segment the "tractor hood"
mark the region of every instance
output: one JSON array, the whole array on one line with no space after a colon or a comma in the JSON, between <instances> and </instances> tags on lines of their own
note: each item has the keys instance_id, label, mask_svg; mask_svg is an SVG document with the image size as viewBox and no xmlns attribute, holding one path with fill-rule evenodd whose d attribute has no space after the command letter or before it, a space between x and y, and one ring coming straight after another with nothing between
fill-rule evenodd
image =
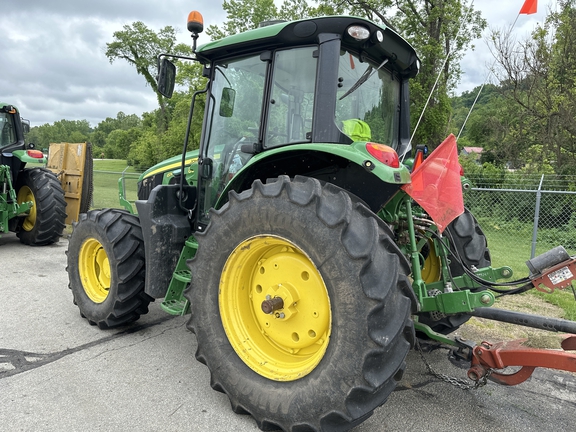
<instances>
[{"instance_id":1,"label":"tractor hood","mask_svg":"<svg viewBox=\"0 0 576 432\"><path fill-rule=\"evenodd\" d=\"M139 182L146 178L154 176L158 174L163 174L169 172L179 171L181 167L182 155L178 155L171 158L165 160L151 167L140 175ZM198 157L198 150L187 152L186 157L186 166L197 163Z\"/></svg>"}]
</instances>

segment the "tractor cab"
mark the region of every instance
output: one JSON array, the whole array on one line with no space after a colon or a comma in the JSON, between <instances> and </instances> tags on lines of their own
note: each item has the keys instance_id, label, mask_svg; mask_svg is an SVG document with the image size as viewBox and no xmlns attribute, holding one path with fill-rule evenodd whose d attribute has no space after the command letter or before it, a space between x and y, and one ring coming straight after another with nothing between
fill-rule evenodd
<instances>
[{"instance_id":1,"label":"tractor cab","mask_svg":"<svg viewBox=\"0 0 576 432\"><path fill-rule=\"evenodd\" d=\"M23 124L20 119L17 109L13 106L0 103L0 164L10 166L13 173L20 170L21 160L13 158L12 152L18 150L24 150L25 146L24 141Z\"/></svg>"},{"instance_id":2,"label":"tractor cab","mask_svg":"<svg viewBox=\"0 0 576 432\"><path fill-rule=\"evenodd\" d=\"M0 103L0 164L10 166L13 174L13 180L15 180L16 173L24 167L26 163L33 162L45 162L43 154L41 152L33 150L34 144L25 145L25 136L30 130L30 121L26 119L22 119L17 109L12 105ZM29 151L25 152L27 146Z\"/></svg>"},{"instance_id":3,"label":"tractor cab","mask_svg":"<svg viewBox=\"0 0 576 432\"><path fill-rule=\"evenodd\" d=\"M265 26L201 46L195 52L196 60L204 64L205 75L209 78L199 158L197 229L201 230L208 222L208 210L223 205L230 190L243 191L256 179L274 178L281 174L321 177L331 175L332 182L358 193L367 182L365 173L356 173L366 157L360 155L358 166L349 165L349 156L340 160L328 146L347 147L355 143L362 143L360 152L365 152L367 142L382 145L376 152L404 154L408 151L409 131L408 80L417 73L419 61L412 47L391 29L380 27L365 19L350 17L322 17L287 23L283 22ZM167 96L173 92L175 67L163 58L159 86ZM375 207L382 205L384 198L368 199L361 197Z\"/></svg>"},{"instance_id":4,"label":"tractor cab","mask_svg":"<svg viewBox=\"0 0 576 432\"><path fill-rule=\"evenodd\" d=\"M23 148L24 142L22 123L20 122L20 118L17 110L12 105L5 105L0 103L0 150L3 152L9 151L15 149L19 149Z\"/></svg>"}]
</instances>

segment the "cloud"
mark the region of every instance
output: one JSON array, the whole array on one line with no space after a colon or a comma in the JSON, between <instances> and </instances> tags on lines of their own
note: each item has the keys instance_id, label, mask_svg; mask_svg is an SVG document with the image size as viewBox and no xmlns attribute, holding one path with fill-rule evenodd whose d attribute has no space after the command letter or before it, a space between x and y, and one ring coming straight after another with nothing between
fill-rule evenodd
<instances>
[{"instance_id":1,"label":"cloud","mask_svg":"<svg viewBox=\"0 0 576 432\"><path fill-rule=\"evenodd\" d=\"M112 41L112 34L126 25L140 20L156 31L168 25L180 30L178 36L179 42L191 43L185 27L186 21L191 5L189 1L179 0L165 0L161 2L146 0L100 0L96 2L83 2L75 0L28 0L24 2L4 2L0 22L0 28L5 30L0 42L3 70L0 76L0 93L2 101L17 106L24 117L30 119L32 126L53 122L65 118L71 120L88 120L93 127L106 117L114 117L118 111L138 115L157 108L156 98L142 76L138 75L133 67L121 60L110 63L105 55L106 43ZM225 17L220 3L203 0L193 4L203 13L207 25L221 23Z\"/></svg>"},{"instance_id":2,"label":"cloud","mask_svg":"<svg viewBox=\"0 0 576 432\"><path fill-rule=\"evenodd\" d=\"M486 82L493 82L493 77L489 73L494 63L494 58L491 53L486 39L492 30L510 31L511 26L515 25L511 30L510 37L518 41L522 40L529 36L538 24L543 24L546 16L551 8L555 10L557 2L553 0L539 0L538 5L538 13L530 15L518 14L525 0L506 1L498 0L482 0L474 2L474 8L481 11L488 24L488 28L484 32L483 39L475 42L476 49L467 53L462 60L461 65L463 72L461 81L456 91L457 95L465 91L470 91Z\"/></svg>"},{"instance_id":3,"label":"cloud","mask_svg":"<svg viewBox=\"0 0 576 432\"><path fill-rule=\"evenodd\" d=\"M157 108L156 98L142 76L138 75L133 67L121 60L110 63L105 55L106 43L111 42L114 31L121 30L125 24L141 21L156 31L168 25L178 29L178 42L191 43L189 35L185 28L187 15L193 7L203 14L206 27L211 24L220 24L226 19L221 3L207 0L162 0L103 0L86 2L77 0L27 0L23 1L3 1L0 26L3 30L0 46L3 67L0 76L0 99L4 102L16 105L33 126L65 119L74 120L88 120L93 127L107 117L114 117L118 111L138 115ZM475 41L476 50L467 54L462 61L463 75L458 92L472 89L483 82L492 59L485 41ZM511 25L524 1L477 0L473 7L482 11L491 27L505 27ZM538 14L519 16L514 35L527 34L545 17L547 7L556 5L554 0L540 0ZM208 37L203 33L198 43L208 42Z\"/></svg>"}]
</instances>

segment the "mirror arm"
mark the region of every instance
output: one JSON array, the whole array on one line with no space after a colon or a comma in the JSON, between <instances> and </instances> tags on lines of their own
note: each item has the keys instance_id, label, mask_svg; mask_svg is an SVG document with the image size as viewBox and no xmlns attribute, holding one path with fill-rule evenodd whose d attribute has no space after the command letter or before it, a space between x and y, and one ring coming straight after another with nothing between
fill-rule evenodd
<instances>
[{"instance_id":1,"label":"mirror arm","mask_svg":"<svg viewBox=\"0 0 576 432\"><path fill-rule=\"evenodd\" d=\"M157 55L157 63L158 69L160 68L160 64L162 56L163 57L169 57L194 61L199 61L198 57L183 56L166 53L162 53Z\"/></svg>"}]
</instances>

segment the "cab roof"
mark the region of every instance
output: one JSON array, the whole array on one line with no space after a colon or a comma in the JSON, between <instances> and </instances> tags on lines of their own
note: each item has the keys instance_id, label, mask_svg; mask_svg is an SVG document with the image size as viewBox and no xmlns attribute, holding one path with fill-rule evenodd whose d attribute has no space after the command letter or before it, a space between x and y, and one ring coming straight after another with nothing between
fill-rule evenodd
<instances>
[{"instance_id":1,"label":"cab roof","mask_svg":"<svg viewBox=\"0 0 576 432\"><path fill-rule=\"evenodd\" d=\"M205 63L229 57L233 57L256 52L306 45L319 44L319 34L335 34L340 36L343 47L357 53L361 56L368 56L378 63L389 58L389 66L403 76L412 77L416 75L418 71L419 61L415 50L407 41L390 28L378 25L364 18L348 16L327 16L273 24L233 35L202 45L197 49L196 54L199 60ZM347 29L353 25L360 25L365 27L370 31L370 36L367 40L357 41L347 34ZM381 31L383 38L382 42L378 42L376 35L377 31Z\"/></svg>"}]
</instances>

